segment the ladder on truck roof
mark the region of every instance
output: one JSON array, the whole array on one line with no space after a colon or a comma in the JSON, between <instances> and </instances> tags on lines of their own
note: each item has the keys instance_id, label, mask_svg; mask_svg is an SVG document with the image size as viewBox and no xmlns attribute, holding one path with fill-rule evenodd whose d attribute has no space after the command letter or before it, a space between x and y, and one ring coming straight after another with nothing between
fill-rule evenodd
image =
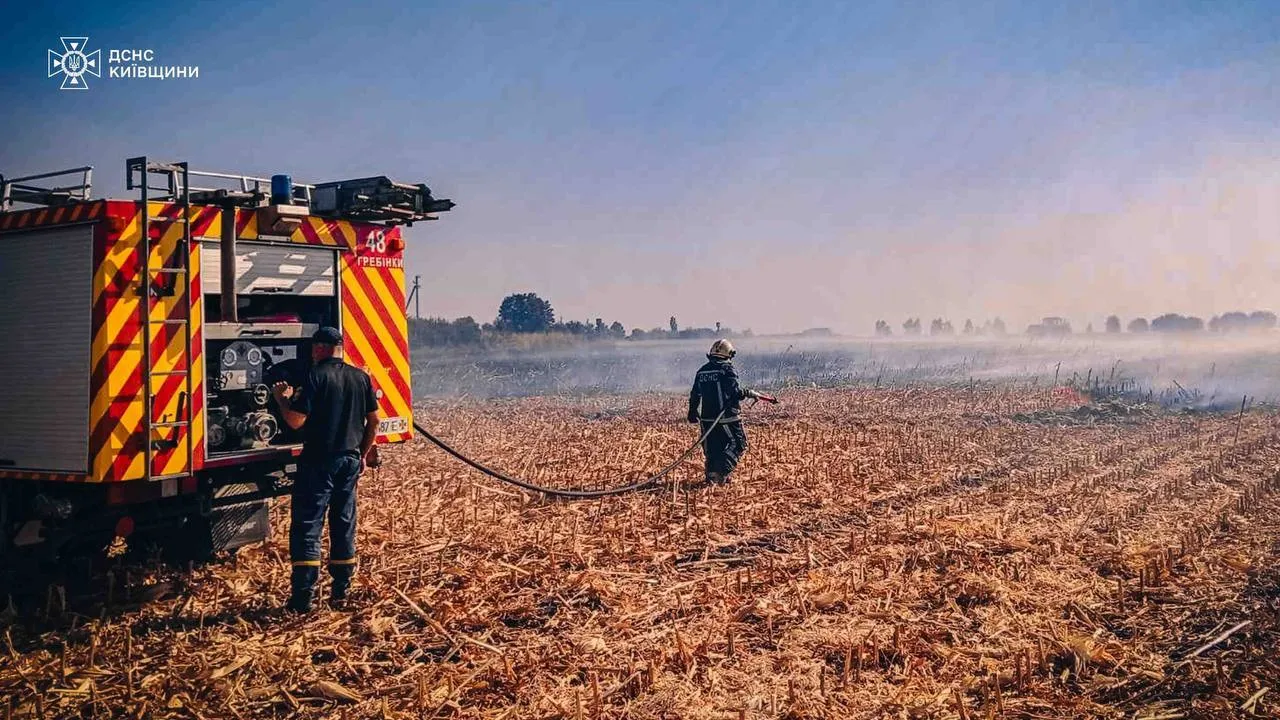
<instances>
[{"instance_id":1,"label":"ladder on truck roof","mask_svg":"<svg viewBox=\"0 0 1280 720\"><path fill-rule=\"evenodd\" d=\"M141 234L139 246L142 275L142 304L144 427L146 440L144 444L145 476L146 480L165 480L186 477L194 472L194 446L192 428L193 385L192 309L190 260L192 233L190 212L191 200L187 163L154 163L144 156L127 159L127 189L139 189L141 198ZM164 328L182 327L185 341L184 369L156 370L152 353L153 326ZM186 300L182 317L153 320L151 310L152 299L159 296L152 275L169 276L175 288L181 282L186 291L181 294ZM161 267L153 268L151 262L151 227L153 223L165 226L180 222L183 232L174 256L177 266L169 268L162 256ZM186 385L172 420L163 415L158 421L154 415L154 380L182 376ZM153 461L157 452L175 447L184 433L186 440L186 471L167 474L153 474ZM171 217L151 215L150 202L157 200L174 203L181 214ZM172 431L172 439L153 439L153 430ZM150 179L157 174L166 178L165 187L152 186ZM167 191L157 197L152 191Z\"/></svg>"},{"instance_id":2,"label":"ladder on truck roof","mask_svg":"<svg viewBox=\"0 0 1280 720\"><path fill-rule=\"evenodd\" d=\"M14 203L20 203L48 207L88 201L91 193L92 165L20 177L6 177L0 173L0 213L12 211ZM78 183L63 185L32 184L32 181L51 179L80 174L80 179Z\"/></svg>"},{"instance_id":3,"label":"ladder on truck roof","mask_svg":"<svg viewBox=\"0 0 1280 720\"><path fill-rule=\"evenodd\" d=\"M434 214L451 210L455 205L451 200L434 198L428 185L397 183L384 175L314 184L290 183L290 202L321 218L409 226L416 222L437 219ZM167 180L163 186L149 186L148 200L197 204L233 205L251 209L269 204L272 180L250 175L191 170L186 163L154 163L140 157L128 159L129 189L142 186L133 184L133 173L138 170L143 176L160 175ZM89 201L92 166L14 178L0 177L0 213L11 211L14 203L50 206ZM82 174L79 184L48 187L29 184L33 181L76 174ZM191 178L203 179L211 186L191 186ZM147 169L141 171L140 160Z\"/></svg>"},{"instance_id":4,"label":"ladder on truck roof","mask_svg":"<svg viewBox=\"0 0 1280 720\"><path fill-rule=\"evenodd\" d=\"M185 191L192 204L220 204L233 203L242 207L251 208L265 204L270 196L271 180L250 175L194 170L187 168L187 163L151 163L155 168L152 173L166 175L166 187L153 189L165 191L151 198L155 200L174 201ZM302 206L310 206L314 185L292 183L292 202ZM209 184L205 185L190 185L192 179Z\"/></svg>"},{"instance_id":5,"label":"ladder on truck roof","mask_svg":"<svg viewBox=\"0 0 1280 720\"><path fill-rule=\"evenodd\" d=\"M437 219L433 213L449 211L456 205L450 200L433 198L428 185L397 183L384 176L369 177L314 184L297 183L290 180L290 199L292 204L306 209L309 214L320 218L385 224L391 226ZM152 172L167 176L166 186L156 189L163 194L152 196L153 200L175 201L185 192L189 202L196 204L233 205L250 210L270 204L272 180L266 178L230 173L189 170L185 163L171 164L153 163L156 169ZM188 183L193 178L202 178L212 186L193 186Z\"/></svg>"}]
</instances>

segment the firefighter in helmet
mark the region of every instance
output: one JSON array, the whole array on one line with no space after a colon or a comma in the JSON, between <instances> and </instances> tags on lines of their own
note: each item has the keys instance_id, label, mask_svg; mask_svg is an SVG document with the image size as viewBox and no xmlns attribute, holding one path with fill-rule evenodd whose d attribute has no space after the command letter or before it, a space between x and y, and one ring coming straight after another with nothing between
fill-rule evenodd
<instances>
[{"instance_id":1,"label":"firefighter in helmet","mask_svg":"<svg viewBox=\"0 0 1280 720\"><path fill-rule=\"evenodd\" d=\"M747 440L739 414L741 400L745 398L765 398L755 391L742 388L732 362L736 351L728 340L718 339L712 345L707 355L708 361L697 371L690 395L687 420L691 423L699 423L705 438L704 447L706 480L713 484L725 484L747 448Z\"/></svg>"}]
</instances>

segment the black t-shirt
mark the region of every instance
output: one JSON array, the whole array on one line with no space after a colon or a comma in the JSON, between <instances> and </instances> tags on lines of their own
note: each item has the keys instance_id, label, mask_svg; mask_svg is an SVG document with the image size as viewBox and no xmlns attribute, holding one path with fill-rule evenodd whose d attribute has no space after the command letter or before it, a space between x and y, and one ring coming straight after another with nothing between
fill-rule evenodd
<instances>
[{"instance_id":1,"label":"black t-shirt","mask_svg":"<svg viewBox=\"0 0 1280 720\"><path fill-rule=\"evenodd\" d=\"M312 459L345 454L358 454L363 437L366 416L378 408L369 374L336 358L330 358L322 361L313 367L292 409L308 416L302 429L304 441L303 456Z\"/></svg>"}]
</instances>

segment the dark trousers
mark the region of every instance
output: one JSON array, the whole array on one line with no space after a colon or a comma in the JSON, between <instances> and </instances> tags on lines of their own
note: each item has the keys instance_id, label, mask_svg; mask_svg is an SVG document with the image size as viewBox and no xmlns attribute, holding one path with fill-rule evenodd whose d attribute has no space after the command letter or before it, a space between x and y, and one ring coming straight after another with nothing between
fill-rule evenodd
<instances>
[{"instance_id":1,"label":"dark trousers","mask_svg":"<svg viewBox=\"0 0 1280 720\"><path fill-rule=\"evenodd\" d=\"M356 560L355 540L357 513L356 485L360 472L360 460L357 455L348 454L303 461L292 495L290 538L290 552L292 563L292 595L296 602L306 603L310 601L313 589L318 579L321 562L321 537L326 511L329 519L330 553L328 568L333 581L332 592L339 596L345 595L355 568Z\"/></svg>"},{"instance_id":2,"label":"dark trousers","mask_svg":"<svg viewBox=\"0 0 1280 720\"><path fill-rule=\"evenodd\" d=\"M707 437L703 448L706 461L705 470L707 474L716 473L723 479L732 473L747 448L747 438L741 421L719 424ZM711 422L701 422L701 431L706 434Z\"/></svg>"}]
</instances>

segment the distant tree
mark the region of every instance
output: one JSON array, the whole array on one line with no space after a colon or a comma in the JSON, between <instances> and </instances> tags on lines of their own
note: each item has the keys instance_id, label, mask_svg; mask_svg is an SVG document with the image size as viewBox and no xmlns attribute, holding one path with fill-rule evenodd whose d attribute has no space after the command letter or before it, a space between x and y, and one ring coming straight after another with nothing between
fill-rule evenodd
<instances>
[{"instance_id":1,"label":"distant tree","mask_svg":"<svg viewBox=\"0 0 1280 720\"><path fill-rule=\"evenodd\" d=\"M1212 318L1208 324L1208 328L1215 332L1233 332L1270 330L1276 327L1276 314L1266 311L1256 311L1247 314L1239 311L1232 311Z\"/></svg>"},{"instance_id":2,"label":"distant tree","mask_svg":"<svg viewBox=\"0 0 1280 720\"><path fill-rule=\"evenodd\" d=\"M1269 311L1255 311L1249 314L1250 324L1254 329L1263 330L1271 330L1277 328L1277 315Z\"/></svg>"},{"instance_id":3,"label":"distant tree","mask_svg":"<svg viewBox=\"0 0 1280 720\"><path fill-rule=\"evenodd\" d=\"M954 328L950 322L941 318L935 318L931 323L930 335L939 336L954 335Z\"/></svg>"},{"instance_id":4,"label":"distant tree","mask_svg":"<svg viewBox=\"0 0 1280 720\"><path fill-rule=\"evenodd\" d=\"M1121 333L1121 322L1117 315L1111 315L1106 318L1105 325L1105 333Z\"/></svg>"},{"instance_id":5,"label":"distant tree","mask_svg":"<svg viewBox=\"0 0 1280 720\"><path fill-rule=\"evenodd\" d=\"M549 302L532 293L508 295L501 303L495 325L502 330L520 333L544 332L550 328L555 319L553 308Z\"/></svg>"},{"instance_id":6,"label":"distant tree","mask_svg":"<svg viewBox=\"0 0 1280 720\"><path fill-rule=\"evenodd\" d=\"M885 320L877 320L875 326L875 332L877 336L887 337L892 335L892 331L890 326Z\"/></svg>"},{"instance_id":7,"label":"distant tree","mask_svg":"<svg viewBox=\"0 0 1280 720\"><path fill-rule=\"evenodd\" d=\"M482 330L480 325L470 316L465 316L454 320L451 325L455 342L459 344L472 344L480 342L482 335Z\"/></svg>"},{"instance_id":8,"label":"distant tree","mask_svg":"<svg viewBox=\"0 0 1280 720\"><path fill-rule=\"evenodd\" d=\"M601 318L595 318L595 333L598 335L602 335L606 334L607 330L607 326Z\"/></svg>"},{"instance_id":9,"label":"distant tree","mask_svg":"<svg viewBox=\"0 0 1280 720\"><path fill-rule=\"evenodd\" d=\"M680 339L714 339L717 335L716 331L711 328L685 328L673 336ZM726 328L724 331L726 335L732 335L731 330Z\"/></svg>"},{"instance_id":10,"label":"distant tree","mask_svg":"<svg viewBox=\"0 0 1280 720\"><path fill-rule=\"evenodd\" d=\"M1093 334L1094 331L1092 323L1087 323L1086 330L1086 334Z\"/></svg>"},{"instance_id":11,"label":"distant tree","mask_svg":"<svg viewBox=\"0 0 1280 720\"><path fill-rule=\"evenodd\" d=\"M669 323L670 331L673 335L679 332L679 327L675 316L670 316Z\"/></svg>"},{"instance_id":12,"label":"distant tree","mask_svg":"<svg viewBox=\"0 0 1280 720\"><path fill-rule=\"evenodd\" d=\"M618 338L622 338L626 336L626 331L624 326L619 321L614 321L609 327L609 332L612 337Z\"/></svg>"},{"instance_id":13,"label":"distant tree","mask_svg":"<svg viewBox=\"0 0 1280 720\"><path fill-rule=\"evenodd\" d=\"M1129 322L1127 328L1130 333L1138 334L1148 332L1150 328L1147 319L1139 317Z\"/></svg>"},{"instance_id":14,"label":"distant tree","mask_svg":"<svg viewBox=\"0 0 1280 720\"><path fill-rule=\"evenodd\" d=\"M1175 333L1198 332L1204 328L1204 321L1197 317L1189 317L1174 313L1168 313L1151 320L1150 327L1151 332Z\"/></svg>"},{"instance_id":15,"label":"distant tree","mask_svg":"<svg viewBox=\"0 0 1280 720\"><path fill-rule=\"evenodd\" d=\"M1220 316L1214 316L1209 322L1208 326L1211 331L1218 332L1233 332L1244 331L1250 329L1252 325L1250 316L1246 313L1233 311L1225 313Z\"/></svg>"},{"instance_id":16,"label":"distant tree","mask_svg":"<svg viewBox=\"0 0 1280 720\"><path fill-rule=\"evenodd\" d=\"M721 334L722 327L720 322L716 322L715 326L715 330L717 334Z\"/></svg>"},{"instance_id":17,"label":"distant tree","mask_svg":"<svg viewBox=\"0 0 1280 720\"><path fill-rule=\"evenodd\" d=\"M430 347L451 344L450 322L442 318L411 318L408 322L409 341L413 346L426 346Z\"/></svg>"},{"instance_id":18,"label":"distant tree","mask_svg":"<svg viewBox=\"0 0 1280 720\"><path fill-rule=\"evenodd\" d=\"M920 318L909 318L902 324L903 330L905 335L920 335L922 331Z\"/></svg>"},{"instance_id":19,"label":"distant tree","mask_svg":"<svg viewBox=\"0 0 1280 720\"><path fill-rule=\"evenodd\" d=\"M410 343L414 346L426 346L431 347L469 345L479 344L482 339L482 328L472 317L464 317L449 321L443 318L411 318L408 322L408 331Z\"/></svg>"},{"instance_id":20,"label":"distant tree","mask_svg":"<svg viewBox=\"0 0 1280 720\"><path fill-rule=\"evenodd\" d=\"M1150 330L1153 332L1167 332L1177 329L1181 329L1183 316L1171 313L1167 313L1153 318L1150 324Z\"/></svg>"},{"instance_id":21,"label":"distant tree","mask_svg":"<svg viewBox=\"0 0 1280 720\"><path fill-rule=\"evenodd\" d=\"M1007 332L1005 324L998 316L992 322L992 333L996 335L1003 335Z\"/></svg>"},{"instance_id":22,"label":"distant tree","mask_svg":"<svg viewBox=\"0 0 1280 720\"><path fill-rule=\"evenodd\" d=\"M973 335L975 331L973 323L970 319L966 319L964 327L962 331L964 335Z\"/></svg>"}]
</instances>

